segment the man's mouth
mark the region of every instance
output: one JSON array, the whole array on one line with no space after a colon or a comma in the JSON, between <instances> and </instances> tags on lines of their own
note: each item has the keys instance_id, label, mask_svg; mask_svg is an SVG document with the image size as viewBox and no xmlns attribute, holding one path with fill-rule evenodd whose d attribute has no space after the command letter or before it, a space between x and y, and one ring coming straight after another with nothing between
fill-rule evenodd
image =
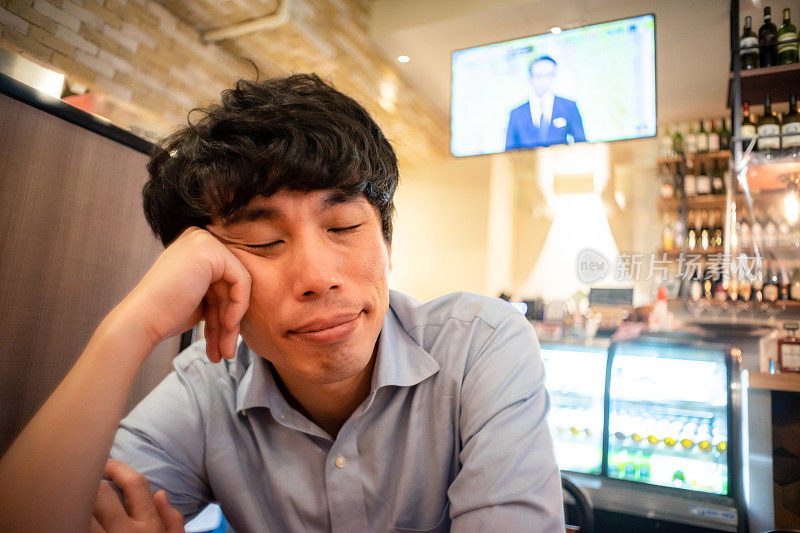
<instances>
[{"instance_id":1,"label":"man's mouth","mask_svg":"<svg viewBox=\"0 0 800 533\"><path fill-rule=\"evenodd\" d=\"M338 314L333 316L315 319L288 331L290 335L307 341L324 343L328 343L342 341L349 337L356 328L363 311L355 313Z\"/></svg>"}]
</instances>

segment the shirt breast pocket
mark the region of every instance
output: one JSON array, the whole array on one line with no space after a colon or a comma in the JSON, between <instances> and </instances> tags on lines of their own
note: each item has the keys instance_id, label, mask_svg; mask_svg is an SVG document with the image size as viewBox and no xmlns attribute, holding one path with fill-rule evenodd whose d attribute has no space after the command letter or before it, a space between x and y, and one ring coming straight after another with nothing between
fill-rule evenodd
<instances>
[{"instance_id":1,"label":"shirt breast pocket","mask_svg":"<svg viewBox=\"0 0 800 533\"><path fill-rule=\"evenodd\" d=\"M424 527L419 528L407 527L393 527L390 531L393 533L443 533L449 531L451 522L449 516L449 502L448 502L441 514L436 524L431 527Z\"/></svg>"}]
</instances>

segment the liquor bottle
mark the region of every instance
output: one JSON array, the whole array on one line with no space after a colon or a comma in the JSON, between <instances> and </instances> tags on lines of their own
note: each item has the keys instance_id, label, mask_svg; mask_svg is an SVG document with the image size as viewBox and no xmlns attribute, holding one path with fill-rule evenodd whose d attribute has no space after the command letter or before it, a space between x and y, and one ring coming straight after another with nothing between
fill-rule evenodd
<instances>
[{"instance_id":1,"label":"liquor bottle","mask_svg":"<svg viewBox=\"0 0 800 533\"><path fill-rule=\"evenodd\" d=\"M676 247L683 246L686 241L687 237L686 232L686 225L683 220L683 218L679 216L675 216L673 219L673 233L674 237L673 239Z\"/></svg>"},{"instance_id":2,"label":"liquor bottle","mask_svg":"<svg viewBox=\"0 0 800 533\"><path fill-rule=\"evenodd\" d=\"M790 8L784 8L783 13L783 21L782 25L779 29L777 35L778 47L777 45L778 64L783 65L798 63L798 43L796 42L781 44L783 41L797 40L797 28L791 23L790 16Z\"/></svg>"},{"instance_id":3,"label":"liquor bottle","mask_svg":"<svg viewBox=\"0 0 800 533\"><path fill-rule=\"evenodd\" d=\"M684 149L683 136L677 123L673 125L672 148L676 155L680 156L684 154Z\"/></svg>"},{"instance_id":4,"label":"liquor bottle","mask_svg":"<svg viewBox=\"0 0 800 533\"><path fill-rule=\"evenodd\" d=\"M798 338L796 333L800 326L797 322L788 322L784 324L784 328L787 332L786 336L778 340L778 364L781 372L800 372L800 338Z\"/></svg>"},{"instance_id":5,"label":"liquor bottle","mask_svg":"<svg viewBox=\"0 0 800 533\"><path fill-rule=\"evenodd\" d=\"M779 294L778 299L783 301L789 300L790 280L784 264L781 262L779 265L779 273L778 280Z\"/></svg>"},{"instance_id":6,"label":"liquor bottle","mask_svg":"<svg viewBox=\"0 0 800 533\"><path fill-rule=\"evenodd\" d=\"M720 150L730 150L731 132L727 126L727 121L724 117L722 120L722 127L719 136Z\"/></svg>"},{"instance_id":7,"label":"liquor bottle","mask_svg":"<svg viewBox=\"0 0 800 533\"><path fill-rule=\"evenodd\" d=\"M739 298L739 281L735 270L732 270L729 282L728 281L727 298L730 301L737 301Z\"/></svg>"},{"instance_id":8,"label":"liquor bottle","mask_svg":"<svg viewBox=\"0 0 800 533\"><path fill-rule=\"evenodd\" d=\"M660 173L660 192L662 199L674 198L674 179L668 164L664 163L661 167Z\"/></svg>"},{"instance_id":9,"label":"liquor bottle","mask_svg":"<svg viewBox=\"0 0 800 533\"><path fill-rule=\"evenodd\" d=\"M744 70L759 68L759 64L758 37L752 29L752 18L746 15L745 19L743 32L740 38L740 56L741 68Z\"/></svg>"},{"instance_id":10,"label":"liquor bottle","mask_svg":"<svg viewBox=\"0 0 800 533\"><path fill-rule=\"evenodd\" d=\"M711 194L711 180L710 176L706 172L705 164L701 163L700 167L700 171L696 179L696 195L706 195Z\"/></svg>"},{"instance_id":11,"label":"liquor bottle","mask_svg":"<svg viewBox=\"0 0 800 533\"><path fill-rule=\"evenodd\" d=\"M721 247L723 243L723 232L721 216L721 210L718 208L716 208L713 213L713 222L711 225L711 237L710 241L712 247Z\"/></svg>"},{"instance_id":12,"label":"liquor bottle","mask_svg":"<svg viewBox=\"0 0 800 533\"><path fill-rule=\"evenodd\" d=\"M675 199L679 199L683 198L684 192L684 186L682 165L680 163L676 163L673 176L673 196Z\"/></svg>"},{"instance_id":13,"label":"liquor bottle","mask_svg":"<svg viewBox=\"0 0 800 533\"><path fill-rule=\"evenodd\" d=\"M760 247L764 245L764 225L766 222L763 218L759 207L756 207L753 219L751 223L751 233L753 246L757 245Z\"/></svg>"},{"instance_id":14,"label":"liquor bottle","mask_svg":"<svg viewBox=\"0 0 800 533\"><path fill-rule=\"evenodd\" d=\"M697 133L695 129L695 122L690 122L689 129L685 141L685 150L686 154L692 155L697 153Z\"/></svg>"},{"instance_id":15,"label":"liquor bottle","mask_svg":"<svg viewBox=\"0 0 800 533\"><path fill-rule=\"evenodd\" d=\"M708 222L708 211L705 209L701 209L701 223L699 233L699 243L700 249L704 251L708 250L710 243L710 230Z\"/></svg>"},{"instance_id":16,"label":"liquor bottle","mask_svg":"<svg viewBox=\"0 0 800 533\"><path fill-rule=\"evenodd\" d=\"M756 262L755 269L751 283L751 301L759 302L763 302L763 295L764 277L763 266L759 258Z\"/></svg>"},{"instance_id":17,"label":"liquor bottle","mask_svg":"<svg viewBox=\"0 0 800 533\"><path fill-rule=\"evenodd\" d=\"M778 244L778 230L775 218L775 213L772 207L770 207L767 212L767 217L763 223L763 242L765 247L772 248L776 247Z\"/></svg>"},{"instance_id":18,"label":"liquor bottle","mask_svg":"<svg viewBox=\"0 0 800 533\"><path fill-rule=\"evenodd\" d=\"M715 152L720 150L720 132L717 130L715 120L711 118L710 125L710 129L708 133L708 152Z\"/></svg>"},{"instance_id":19,"label":"liquor bottle","mask_svg":"<svg viewBox=\"0 0 800 533\"><path fill-rule=\"evenodd\" d=\"M672 221L670 219L669 215L665 212L662 218L662 245L663 251L667 252L671 252L674 248L674 237Z\"/></svg>"},{"instance_id":20,"label":"liquor bottle","mask_svg":"<svg viewBox=\"0 0 800 533\"><path fill-rule=\"evenodd\" d=\"M693 301L697 301L701 299L703 294L702 276L701 265L693 265L694 267L691 277L689 287L689 298Z\"/></svg>"},{"instance_id":21,"label":"liquor bottle","mask_svg":"<svg viewBox=\"0 0 800 533\"><path fill-rule=\"evenodd\" d=\"M744 214L739 221L737 225L738 235L738 239L739 245L743 248L750 248L752 245L752 240L751 229L749 224Z\"/></svg>"},{"instance_id":22,"label":"liquor bottle","mask_svg":"<svg viewBox=\"0 0 800 533\"><path fill-rule=\"evenodd\" d=\"M767 267L766 276L764 280L763 293L763 299L767 302L773 302L777 301L779 294L778 277L777 273L772 269L772 264L768 262Z\"/></svg>"},{"instance_id":23,"label":"liquor bottle","mask_svg":"<svg viewBox=\"0 0 800 533\"><path fill-rule=\"evenodd\" d=\"M706 262L702 280L703 294L703 298L710 301L713 297L714 282L713 278L714 274L710 264Z\"/></svg>"},{"instance_id":24,"label":"liquor bottle","mask_svg":"<svg viewBox=\"0 0 800 533\"><path fill-rule=\"evenodd\" d=\"M700 119L699 124L699 129L697 133L697 153L706 153L709 151L708 144L709 144L708 133L705 128L705 121Z\"/></svg>"},{"instance_id":25,"label":"liquor bottle","mask_svg":"<svg viewBox=\"0 0 800 533\"><path fill-rule=\"evenodd\" d=\"M713 296L715 300L722 302L726 301L728 293L728 280L727 280L723 269L723 265L718 263L715 267L715 274L713 288Z\"/></svg>"},{"instance_id":26,"label":"liquor bottle","mask_svg":"<svg viewBox=\"0 0 800 533\"><path fill-rule=\"evenodd\" d=\"M777 64L777 52L775 43L777 39L777 27L771 20L771 8L768 6L764 8L764 21L762 25L759 29L759 37L758 37L760 49L759 60L760 58L760 67L770 67Z\"/></svg>"},{"instance_id":27,"label":"liquor bottle","mask_svg":"<svg viewBox=\"0 0 800 533\"><path fill-rule=\"evenodd\" d=\"M697 248L698 240L698 230L696 214L694 210L690 210L688 214L687 219L689 225L687 233L686 243L686 247L689 251L693 251Z\"/></svg>"},{"instance_id":28,"label":"liquor bottle","mask_svg":"<svg viewBox=\"0 0 800 533\"><path fill-rule=\"evenodd\" d=\"M750 277L748 273L744 273L742 277L738 278L738 289L739 299L743 301L750 301L752 294L752 288L751 281Z\"/></svg>"},{"instance_id":29,"label":"liquor bottle","mask_svg":"<svg viewBox=\"0 0 800 533\"><path fill-rule=\"evenodd\" d=\"M741 135L744 142L743 149L746 149L750 140L756 136L757 128L754 119L751 115L749 102L744 102L743 107L741 130Z\"/></svg>"},{"instance_id":30,"label":"liquor bottle","mask_svg":"<svg viewBox=\"0 0 800 533\"><path fill-rule=\"evenodd\" d=\"M797 97L794 91L790 94L790 100L789 111L783 118L781 129L782 138L781 139L783 148L796 148L800 147L800 115L797 108Z\"/></svg>"},{"instance_id":31,"label":"liquor bottle","mask_svg":"<svg viewBox=\"0 0 800 533\"><path fill-rule=\"evenodd\" d=\"M687 163L686 167L684 179L684 193L687 198L695 196L697 194L696 183L696 177L693 168L690 168Z\"/></svg>"},{"instance_id":32,"label":"liquor bottle","mask_svg":"<svg viewBox=\"0 0 800 533\"><path fill-rule=\"evenodd\" d=\"M719 164L719 160L715 159L711 176L711 184L712 194L717 195L724 195L725 191L724 176Z\"/></svg>"},{"instance_id":33,"label":"liquor bottle","mask_svg":"<svg viewBox=\"0 0 800 533\"><path fill-rule=\"evenodd\" d=\"M797 262L793 270L792 275L790 279L790 290L789 294L791 300L800 301L800 262Z\"/></svg>"},{"instance_id":34,"label":"liquor bottle","mask_svg":"<svg viewBox=\"0 0 800 533\"><path fill-rule=\"evenodd\" d=\"M757 133L759 137L758 142L758 150L769 152L780 149L780 139L778 136L780 133L780 123L771 108L771 96L767 94L765 100L765 105L764 114L758 119ZM761 136L775 136L766 138Z\"/></svg>"}]
</instances>

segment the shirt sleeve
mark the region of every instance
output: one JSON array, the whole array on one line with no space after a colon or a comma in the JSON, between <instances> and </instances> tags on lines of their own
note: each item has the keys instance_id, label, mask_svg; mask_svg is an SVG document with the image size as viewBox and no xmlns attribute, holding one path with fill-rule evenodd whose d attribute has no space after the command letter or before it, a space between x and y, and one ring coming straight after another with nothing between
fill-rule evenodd
<instances>
[{"instance_id":1,"label":"shirt sleeve","mask_svg":"<svg viewBox=\"0 0 800 533\"><path fill-rule=\"evenodd\" d=\"M187 362L179 355L174 364L174 370L135 407L121 422L109 458L123 462L144 475L150 484L151 493L163 489L167 492L170 503L188 519L200 512L214 498L207 482L204 466L205 433L200 398L197 389L200 360Z\"/></svg>"},{"instance_id":2,"label":"shirt sleeve","mask_svg":"<svg viewBox=\"0 0 800 533\"><path fill-rule=\"evenodd\" d=\"M555 460L552 442L546 419L549 408L549 398L544 386L544 373L535 332L523 315L514 313L503 320L490 335L480 350L468 363L464 379L460 404L461 469L448 489L453 532L512 531L564 532L564 521L560 474Z\"/></svg>"}]
</instances>

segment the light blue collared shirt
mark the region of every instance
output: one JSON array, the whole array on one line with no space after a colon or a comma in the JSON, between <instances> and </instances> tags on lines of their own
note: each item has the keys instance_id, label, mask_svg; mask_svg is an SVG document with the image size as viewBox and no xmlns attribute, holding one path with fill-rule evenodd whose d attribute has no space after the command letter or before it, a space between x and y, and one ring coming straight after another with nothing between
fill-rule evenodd
<instances>
[{"instance_id":1,"label":"light blue collared shirt","mask_svg":"<svg viewBox=\"0 0 800 533\"><path fill-rule=\"evenodd\" d=\"M458 292L423 304L392 290L389 308L382 327L370 393L333 438L288 404L275 382L268 363L241 343L235 359L212 365L206 357L203 341L193 344L174 360L174 370L122 421L110 456L145 474L153 490L166 489L171 503L187 517L197 514L208 502L217 501L236 532L366 532L513 531L564 532L560 477L546 420L549 405L536 336L527 319L502 300Z\"/></svg>"}]
</instances>

